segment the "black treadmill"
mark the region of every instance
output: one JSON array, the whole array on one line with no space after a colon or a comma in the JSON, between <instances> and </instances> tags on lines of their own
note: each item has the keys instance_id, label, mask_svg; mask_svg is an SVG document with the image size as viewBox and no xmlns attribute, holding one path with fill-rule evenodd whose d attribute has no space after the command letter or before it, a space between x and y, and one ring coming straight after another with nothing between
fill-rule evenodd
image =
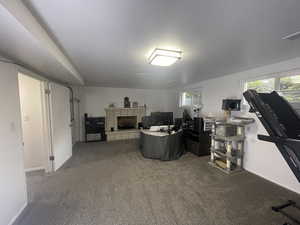
<instances>
[{"instance_id":1,"label":"black treadmill","mask_svg":"<svg viewBox=\"0 0 300 225\"><path fill-rule=\"evenodd\" d=\"M258 93L254 90L247 90L243 94L250 106L250 112L254 112L262 123L269 135L270 136L262 135L258 135L258 139L264 141L271 142L275 144L297 179L300 183L300 118L298 114L287 101L276 92L274 91L270 93ZM293 201L290 200L283 205L271 207L274 211L279 212L286 216L296 224L300 224L300 221L282 210L288 207L294 207L300 210L300 207Z\"/></svg>"}]
</instances>

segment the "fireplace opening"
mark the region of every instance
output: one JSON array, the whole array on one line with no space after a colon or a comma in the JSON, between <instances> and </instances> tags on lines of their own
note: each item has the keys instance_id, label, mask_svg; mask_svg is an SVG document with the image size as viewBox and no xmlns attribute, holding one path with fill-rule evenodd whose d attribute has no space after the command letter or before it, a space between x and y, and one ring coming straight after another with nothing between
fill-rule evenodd
<instances>
[{"instance_id":1,"label":"fireplace opening","mask_svg":"<svg viewBox=\"0 0 300 225\"><path fill-rule=\"evenodd\" d=\"M120 116L122 117L118 117L117 120L118 129L120 130L125 129L136 129L137 121L137 116Z\"/></svg>"}]
</instances>

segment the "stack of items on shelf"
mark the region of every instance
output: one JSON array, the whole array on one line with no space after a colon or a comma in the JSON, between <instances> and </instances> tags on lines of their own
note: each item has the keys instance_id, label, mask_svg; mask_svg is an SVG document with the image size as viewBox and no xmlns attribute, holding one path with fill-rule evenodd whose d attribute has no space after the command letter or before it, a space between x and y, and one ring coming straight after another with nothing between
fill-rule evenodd
<instances>
[{"instance_id":1,"label":"stack of items on shelf","mask_svg":"<svg viewBox=\"0 0 300 225\"><path fill-rule=\"evenodd\" d=\"M220 169L225 172L229 173L239 171L242 169L243 155L245 135L245 126L249 124L254 122L254 120L249 118L236 118L240 121L235 121L234 119L230 121L217 121L213 126L212 132L211 149L211 159L210 164Z\"/></svg>"},{"instance_id":2,"label":"stack of items on shelf","mask_svg":"<svg viewBox=\"0 0 300 225\"><path fill-rule=\"evenodd\" d=\"M236 117L231 117L231 111L240 111L240 106L241 100L231 99L224 99L223 102L222 108L225 112L225 120L217 121L213 124L211 138L211 156L209 164L227 173L236 172L242 170L243 166L243 157L245 134L245 126L254 122L254 119L250 118Z\"/></svg>"}]
</instances>

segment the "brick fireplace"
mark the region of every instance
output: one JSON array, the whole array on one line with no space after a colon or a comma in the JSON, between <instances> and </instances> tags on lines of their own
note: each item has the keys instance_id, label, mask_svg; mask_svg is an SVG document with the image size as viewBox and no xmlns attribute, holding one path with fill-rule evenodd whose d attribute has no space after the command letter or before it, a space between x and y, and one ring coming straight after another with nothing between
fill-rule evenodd
<instances>
[{"instance_id":1,"label":"brick fireplace","mask_svg":"<svg viewBox=\"0 0 300 225\"><path fill-rule=\"evenodd\" d=\"M144 107L138 107L136 108L109 108L105 109L106 113L106 129L107 141L121 140L138 138L139 136L138 123L142 121L142 117L146 115L146 108Z\"/></svg>"},{"instance_id":2,"label":"brick fireplace","mask_svg":"<svg viewBox=\"0 0 300 225\"><path fill-rule=\"evenodd\" d=\"M138 127L137 122L137 116L118 116L117 118L117 122L118 130L137 129L136 128Z\"/></svg>"}]
</instances>

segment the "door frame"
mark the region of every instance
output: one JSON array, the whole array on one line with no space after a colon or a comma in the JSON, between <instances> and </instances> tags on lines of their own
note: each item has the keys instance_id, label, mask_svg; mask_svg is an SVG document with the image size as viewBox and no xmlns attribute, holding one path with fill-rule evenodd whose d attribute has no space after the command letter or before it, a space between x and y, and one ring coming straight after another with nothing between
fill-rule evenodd
<instances>
[{"instance_id":1,"label":"door frame","mask_svg":"<svg viewBox=\"0 0 300 225\"><path fill-rule=\"evenodd\" d=\"M42 134L42 143L43 149L42 147L43 155L43 160L41 170L42 168L44 169L46 173L52 172L52 163L50 162L51 148L51 134L50 129L49 129L51 125L48 114L48 109L49 103L46 91L48 81L38 76L34 75L23 70L19 70L18 73L18 80L20 76L27 76L38 81L39 81L40 85L41 103L42 123L43 136ZM22 139L24 139L23 135L23 127L22 130ZM24 146L24 142L23 145L23 151L25 150Z\"/></svg>"},{"instance_id":2,"label":"door frame","mask_svg":"<svg viewBox=\"0 0 300 225\"><path fill-rule=\"evenodd\" d=\"M51 118L51 102L49 85L49 81L42 81L41 84L42 103L43 117L43 134L45 138L44 139L44 146L46 153L47 158L46 161L46 167L45 169L46 173L54 172L54 163L51 159L53 155L52 139L53 129L52 131Z\"/></svg>"},{"instance_id":3,"label":"door frame","mask_svg":"<svg viewBox=\"0 0 300 225\"><path fill-rule=\"evenodd\" d=\"M41 101L42 107L42 113L43 137L43 147L45 159L44 160L44 168L46 173L50 173L55 171L54 162L54 161L50 159L52 158L54 154L53 149L53 131L51 118L52 116L50 89L50 83L52 83L64 86L64 87L68 88L68 86L59 82L48 80L48 79L37 74L21 66L18 66L17 71L18 69L18 74L23 74L27 76L29 76L35 79L40 81L41 96L42 102ZM78 122L80 125L80 120ZM80 114L79 112L79 116L80 118ZM80 127L79 125L79 129L80 131ZM81 135L80 132L79 135Z\"/></svg>"}]
</instances>

